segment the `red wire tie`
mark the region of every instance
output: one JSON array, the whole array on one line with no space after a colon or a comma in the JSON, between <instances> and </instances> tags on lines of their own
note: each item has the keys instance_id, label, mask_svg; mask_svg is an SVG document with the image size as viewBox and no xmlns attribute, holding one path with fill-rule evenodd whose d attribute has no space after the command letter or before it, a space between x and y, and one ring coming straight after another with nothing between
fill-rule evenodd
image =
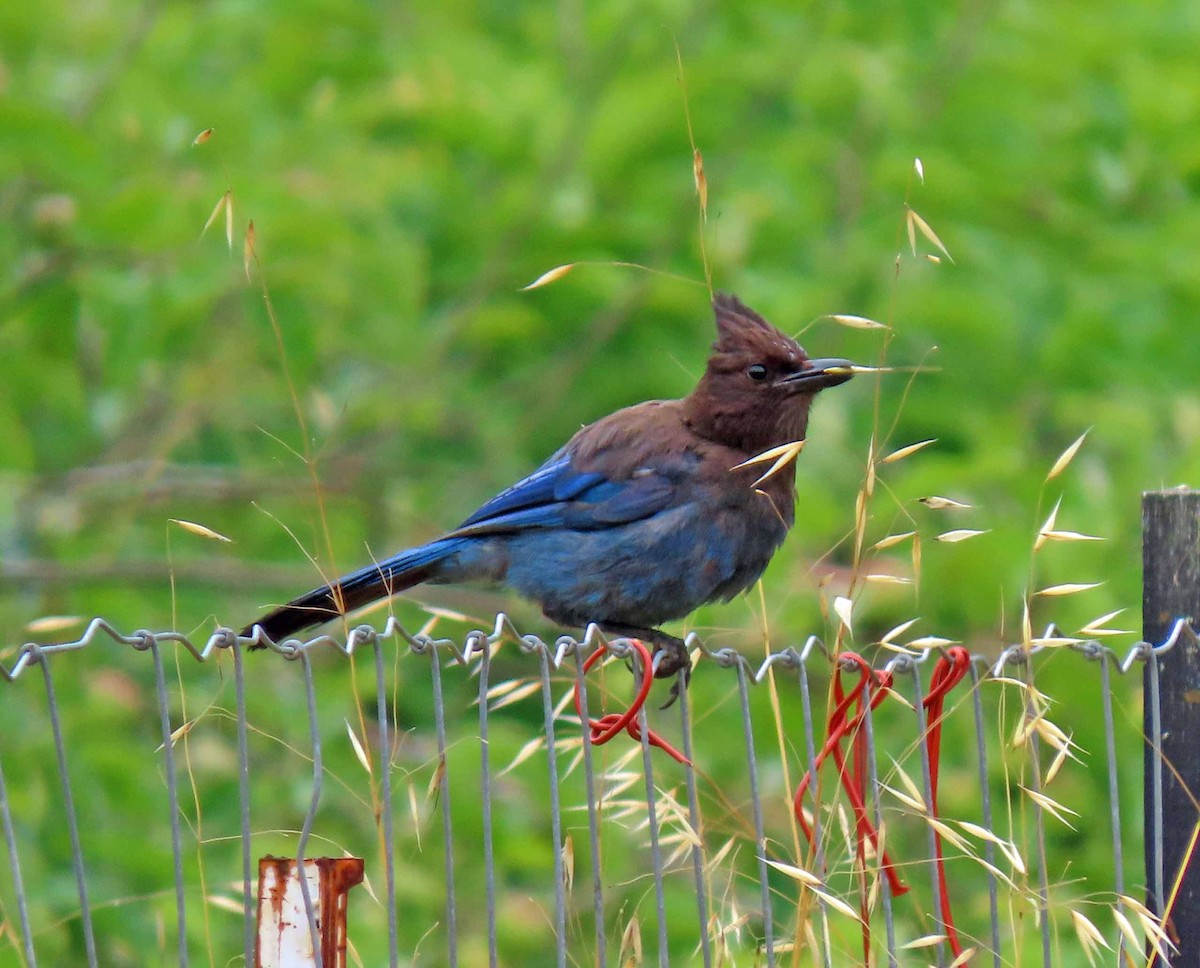
<instances>
[{"instance_id":1,"label":"red wire tie","mask_svg":"<svg viewBox=\"0 0 1200 968\"><path fill-rule=\"evenodd\" d=\"M867 813L864 794L866 774L865 734L860 730L866 715L862 699L868 680L875 681L869 705L874 711L892 689L892 673L874 671L868 662L857 653L845 652L839 657L858 666L859 680L847 694L842 683L842 670L839 665L833 684L835 705L828 718L826 741L814 762L815 771L832 755L839 772L839 777L855 817L859 856L863 858L867 841L878 850L878 833ZM970 655L964 647L953 646L938 661L931 676L930 690L922 702L929 715L925 740L930 766L932 818L938 818L937 799L944 703L946 695L964 678L970 666ZM626 711L588 720L592 745L604 745L623 730L640 743L642 734L636 718L644 705L654 680L650 652L640 640L629 639L641 656L643 673L637 696ZM953 921L940 832L934 831L939 893L945 929L953 953L958 957L963 950ZM811 845L814 831L804 816L801 799L813 780L814 769L802 776L794 798L794 814ZM893 896L901 896L910 889L897 876L893 862L886 851L882 854L882 866ZM646 731L649 744L660 749L682 764L692 765L685 756L651 730ZM852 736L854 762L852 771L848 771L842 742ZM607 650L607 644L588 657L583 668L585 675ZM579 682L574 686L574 706L582 720Z\"/></svg>"},{"instance_id":2,"label":"red wire tie","mask_svg":"<svg viewBox=\"0 0 1200 968\"><path fill-rule=\"evenodd\" d=\"M639 743L642 737L637 718L646 701L653 683L653 673L651 653L639 639L629 639L641 657L642 678L637 695L627 710L622 713L609 713L598 720L588 718L588 723L592 746L598 746L607 743L623 730ZM691 761L652 730L647 729L647 740L650 745L659 748L681 764L692 766ZM592 653L584 663L583 670L585 675L608 649L607 644ZM577 679L574 688L574 704L577 714L582 718L580 684Z\"/></svg>"},{"instance_id":3,"label":"red wire tie","mask_svg":"<svg viewBox=\"0 0 1200 968\"><path fill-rule=\"evenodd\" d=\"M878 833L868 815L864 799L865 777L865 735L859 731L865 717L862 697L870 678L876 684L871 694L870 707L874 711L891 689L892 675L886 672L876 673L867 661L855 653L845 652L838 657L856 664L859 672L859 681L847 694L843 688L841 666L836 671L833 684L835 705L828 718L826 740L819 754L815 757L814 768L802 777L796 791L793 808L795 816L810 844L813 840L813 831L803 812L802 799L824 761L832 756L838 768L839 779L854 813L859 855L865 857L865 844L869 841L873 848L878 849ZM882 866L893 896L900 896L910 890L899 878L886 850L882 857ZM853 774L848 772L841 743L849 736L854 738L855 768Z\"/></svg>"},{"instance_id":4,"label":"red wire tie","mask_svg":"<svg viewBox=\"0 0 1200 968\"><path fill-rule=\"evenodd\" d=\"M953 646L938 661L931 676L929 693L922 699L929 716L925 741L930 769L931 817L938 818L937 800L944 698L965 676L970 666L969 652L961 646ZM962 954L962 948L953 919L945 870L941 834L934 828L935 854L939 893L944 926L952 951L956 957Z\"/></svg>"},{"instance_id":5,"label":"red wire tie","mask_svg":"<svg viewBox=\"0 0 1200 968\"><path fill-rule=\"evenodd\" d=\"M865 734L860 730L865 714L861 700L870 676L877 684L871 696L871 710L875 709L891 689L892 677L888 672L876 673L862 657L854 653L842 653L841 658L858 665L860 681L846 694L842 682L842 669L838 667L833 684L835 705L828 718L827 739L814 764L817 770L830 755L835 759L842 784L855 816L860 858L864 852L866 840L878 847L878 834L866 813L863 794L866 770ZM938 661L931 676L929 692L921 702L929 714L925 739L930 769L931 815L935 820L938 815L937 799L945 696L965 677L970 665L969 653L964 647L956 646L948 649ZM963 949L953 920L945 868L941 835L935 828L935 857L943 921L948 941L955 956L961 956ZM801 780L794 799L795 815L809 842L813 841L813 831L803 815L802 798L813 778L810 770ZM886 851L881 860L894 897L909 891L896 874ZM848 773L841 744L852 733L853 737L854 773Z\"/></svg>"}]
</instances>

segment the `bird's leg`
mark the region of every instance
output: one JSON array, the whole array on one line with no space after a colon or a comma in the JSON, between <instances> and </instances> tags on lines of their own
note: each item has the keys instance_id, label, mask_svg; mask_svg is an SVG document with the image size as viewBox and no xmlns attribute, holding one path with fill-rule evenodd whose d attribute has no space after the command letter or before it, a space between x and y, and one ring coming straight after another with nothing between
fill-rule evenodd
<instances>
[{"instance_id":1,"label":"bird's leg","mask_svg":"<svg viewBox=\"0 0 1200 968\"><path fill-rule=\"evenodd\" d=\"M685 688L690 679L691 667L689 654L684 640L656 629L613 624L601 624L601 628L606 634L616 637L638 639L653 646L652 650L656 660L654 671L655 678L668 678L676 676L680 671L684 672L682 684ZM668 701L662 708L669 708L678 697L681 684L677 678L672 687Z\"/></svg>"}]
</instances>

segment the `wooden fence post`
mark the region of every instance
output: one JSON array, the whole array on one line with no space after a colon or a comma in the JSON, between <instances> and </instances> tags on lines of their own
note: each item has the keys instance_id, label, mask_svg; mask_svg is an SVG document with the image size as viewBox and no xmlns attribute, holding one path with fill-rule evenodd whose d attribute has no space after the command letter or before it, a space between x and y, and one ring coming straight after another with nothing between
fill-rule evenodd
<instances>
[{"instance_id":1,"label":"wooden fence post","mask_svg":"<svg viewBox=\"0 0 1200 968\"><path fill-rule=\"evenodd\" d=\"M1148 906L1160 916L1170 901L1165 928L1181 954L1172 964L1200 964L1200 861L1192 838L1200 818L1195 799L1200 797L1200 649L1192 637L1184 637L1177 646L1144 666L1144 733L1146 737L1144 766L1145 848ZM1163 643L1177 618L1188 618L1194 628L1200 618L1200 490L1178 489L1143 494L1143 638L1154 645ZM1156 732L1153 719L1152 687L1157 681L1161 729ZM1156 774L1162 777L1161 801L1155 788Z\"/></svg>"}]
</instances>

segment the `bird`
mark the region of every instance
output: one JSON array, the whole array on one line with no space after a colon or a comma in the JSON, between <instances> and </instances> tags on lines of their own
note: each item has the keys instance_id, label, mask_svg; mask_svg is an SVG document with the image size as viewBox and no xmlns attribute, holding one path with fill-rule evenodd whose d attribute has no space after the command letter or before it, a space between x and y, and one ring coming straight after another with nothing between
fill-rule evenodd
<instances>
[{"instance_id":1,"label":"bird","mask_svg":"<svg viewBox=\"0 0 1200 968\"><path fill-rule=\"evenodd\" d=\"M369 565L279 606L241 631L258 648L291 636L423 583L497 582L538 603L549 620L563 627L597 626L608 636L639 639L655 648L654 672L660 679L691 670L685 642L659 628L707 603L730 600L757 582L795 520L795 461L766 476L755 459L775 448L805 440L815 395L852 378L855 364L840 358L810 358L798 343L731 294L717 293L712 302L717 337L696 387L682 399L646 401L617 411L583 427L535 471L479 507L456 528L430 542Z\"/></svg>"}]
</instances>

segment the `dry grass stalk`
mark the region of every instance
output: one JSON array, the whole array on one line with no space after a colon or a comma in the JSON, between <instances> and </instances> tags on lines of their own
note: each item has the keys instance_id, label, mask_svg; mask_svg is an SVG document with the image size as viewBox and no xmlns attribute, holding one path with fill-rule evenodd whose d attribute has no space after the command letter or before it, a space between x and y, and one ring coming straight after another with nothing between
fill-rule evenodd
<instances>
[{"instance_id":1,"label":"dry grass stalk","mask_svg":"<svg viewBox=\"0 0 1200 968\"><path fill-rule=\"evenodd\" d=\"M566 275L576 267L577 263L568 263L551 269L543 273L532 282L518 290L523 292L533 290L557 281Z\"/></svg>"},{"instance_id":2,"label":"dry grass stalk","mask_svg":"<svg viewBox=\"0 0 1200 968\"><path fill-rule=\"evenodd\" d=\"M418 851L421 851L421 815L414 785L410 781L407 785L407 796L411 823L415 838Z\"/></svg>"},{"instance_id":3,"label":"dry grass stalk","mask_svg":"<svg viewBox=\"0 0 1200 968\"><path fill-rule=\"evenodd\" d=\"M913 538L916 534L915 530L888 535L873 544L870 550L877 551L885 550Z\"/></svg>"},{"instance_id":4,"label":"dry grass stalk","mask_svg":"<svg viewBox=\"0 0 1200 968\"><path fill-rule=\"evenodd\" d=\"M1039 537L1045 540L1061 542L1098 541L1106 540L1102 537L1069 530L1051 530L1039 532Z\"/></svg>"},{"instance_id":5,"label":"dry grass stalk","mask_svg":"<svg viewBox=\"0 0 1200 968\"><path fill-rule=\"evenodd\" d=\"M512 771L535 755L545 744L544 736L538 735L524 743L512 761L497 773L497 777L502 777Z\"/></svg>"},{"instance_id":6,"label":"dry grass stalk","mask_svg":"<svg viewBox=\"0 0 1200 968\"><path fill-rule=\"evenodd\" d=\"M901 576L884 573L868 573L863 578L864 582L879 584L908 585L913 584L913 579Z\"/></svg>"},{"instance_id":7,"label":"dry grass stalk","mask_svg":"<svg viewBox=\"0 0 1200 968\"><path fill-rule=\"evenodd\" d=\"M1049 482L1062 473L1075 457L1090 432L1090 429L1079 436L1058 458L1047 475L1045 480Z\"/></svg>"},{"instance_id":8,"label":"dry grass stalk","mask_svg":"<svg viewBox=\"0 0 1200 968\"><path fill-rule=\"evenodd\" d=\"M833 607L834 611L842 625L848 632L852 632L852 619L853 601L846 597L840 596L836 596L834 600Z\"/></svg>"},{"instance_id":9,"label":"dry grass stalk","mask_svg":"<svg viewBox=\"0 0 1200 968\"><path fill-rule=\"evenodd\" d=\"M936 946L942 944L948 940L947 936L943 934L930 934L915 939L900 946L900 950L920 950Z\"/></svg>"},{"instance_id":10,"label":"dry grass stalk","mask_svg":"<svg viewBox=\"0 0 1200 968\"><path fill-rule=\"evenodd\" d=\"M1127 610L1123 608L1105 614L1090 622L1078 630L1080 635L1091 637L1099 637L1115 635L1136 634L1131 630L1125 630L1106 628L1107 623Z\"/></svg>"},{"instance_id":11,"label":"dry grass stalk","mask_svg":"<svg viewBox=\"0 0 1200 968\"><path fill-rule=\"evenodd\" d=\"M963 853L973 857L974 854L969 845L961 836L944 822L930 816L925 818L927 823L947 842Z\"/></svg>"},{"instance_id":12,"label":"dry grass stalk","mask_svg":"<svg viewBox=\"0 0 1200 968\"><path fill-rule=\"evenodd\" d=\"M1075 830L1074 826L1067 820L1065 813L1078 818L1079 814L1045 794L1019 784L1019 787L1029 798L1070 829Z\"/></svg>"},{"instance_id":13,"label":"dry grass stalk","mask_svg":"<svg viewBox=\"0 0 1200 968\"><path fill-rule=\"evenodd\" d=\"M866 330L888 330L892 328L884 323L863 316L848 314L828 314L825 318L831 319L838 324L848 328Z\"/></svg>"},{"instance_id":14,"label":"dry grass stalk","mask_svg":"<svg viewBox=\"0 0 1200 968\"><path fill-rule=\"evenodd\" d=\"M973 507L973 505L944 497L935 495L919 498L918 502L934 510L946 510L969 509Z\"/></svg>"},{"instance_id":15,"label":"dry grass stalk","mask_svg":"<svg viewBox=\"0 0 1200 968\"><path fill-rule=\"evenodd\" d=\"M227 190L221 196L204 225L201 232L201 238L217 219L223 210L227 210L232 211L231 191ZM231 229L229 225L232 215L227 215L227 233L231 235ZM230 237L230 247L232 250L232 241Z\"/></svg>"},{"instance_id":16,"label":"dry grass stalk","mask_svg":"<svg viewBox=\"0 0 1200 968\"><path fill-rule=\"evenodd\" d=\"M859 914L848 904L840 898L821 889L817 888L812 888L813 893L819 898L831 909L857 922L861 921Z\"/></svg>"},{"instance_id":17,"label":"dry grass stalk","mask_svg":"<svg viewBox=\"0 0 1200 968\"><path fill-rule=\"evenodd\" d=\"M425 798L427 803L432 801L436 801L441 788L441 784L446 770L446 765L444 759L440 759L430 778L427 788Z\"/></svg>"},{"instance_id":18,"label":"dry grass stalk","mask_svg":"<svg viewBox=\"0 0 1200 968\"><path fill-rule=\"evenodd\" d=\"M1048 597L1055 597L1075 594L1093 589L1100 586L1104 582L1092 582L1090 583L1063 583L1047 587L1035 592L1035 596Z\"/></svg>"},{"instance_id":19,"label":"dry grass stalk","mask_svg":"<svg viewBox=\"0 0 1200 968\"><path fill-rule=\"evenodd\" d=\"M920 620L918 617L906 621L892 628L879 640L879 644L888 645L895 639L909 630Z\"/></svg>"},{"instance_id":20,"label":"dry grass stalk","mask_svg":"<svg viewBox=\"0 0 1200 968\"><path fill-rule=\"evenodd\" d=\"M236 899L221 895L206 895L205 902L213 907L239 916L243 916L245 912L244 900L241 898Z\"/></svg>"},{"instance_id":21,"label":"dry grass stalk","mask_svg":"<svg viewBox=\"0 0 1200 968\"><path fill-rule=\"evenodd\" d=\"M938 236L924 219L910 207L906 207L906 221L912 254L916 256L916 240L915 233L919 232L931 243L953 264L953 258Z\"/></svg>"},{"instance_id":22,"label":"dry grass stalk","mask_svg":"<svg viewBox=\"0 0 1200 968\"><path fill-rule=\"evenodd\" d=\"M935 540L947 543L956 543L989 533L989 530L963 529L956 529L950 531L944 532L935 536Z\"/></svg>"},{"instance_id":23,"label":"dry grass stalk","mask_svg":"<svg viewBox=\"0 0 1200 968\"><path fill-rule=\"evenodd\" d=\"M250 272L251 263L257 260L256 245L256 231L253 220L249 220L245 236L243 250L243 263L245 275L248 283L252 280Z\"/></svg>"},{"instance_id":24,"label":"dry grass stalk","mask_svg":"<svg viewBox=\"0 0 1200 968\"><path fill-rule=\"evenodd\" d=\"M881 459L880 463L888 464L897 462L935 443L938 438L929 438L900 448L890 453Z\"/></svg>"},{"instance_id":25,"label":"dry grass stalk","mask_svg":"<svg viewBox=\"0 0 1200 968\"><path fill-rule=\"evenodd\" d=\"M1165 963L1168 959L1168 953L1173 947L1160 920L1141 902L1127 895L1118 895L1118 902L1132 911L1137 919L1147 943L1152 948L1159 959Z\"/></svg>"},{"instance_id":26,"label":"dry grass stalk","mask_svg":"<svg viewBox=\"0 0 1200 968\"><path fill-rule=\"evenodd\" d=\"M781 445L768 450L732 467L731 471L770 461L774 461L771 467L750 486L756 488L761 484L798 457L805 444L805 440L799 440Z\"/></svg>"},{"instance_id":27,"label":"dry grass stalk","mask_svg":"<svg viewBox=\"0 0 1200 968\"><path fill-rule=\"evenodd\" d=\"M915 812L920 813L925 813L925 805L922 798L918 797L915 798L906 793L886 784L880 784L882 790L890 794L898 800L904 805Z\"/></svg>"},{"instance_id":28,"label":"dry grass stalk","mask_svg":"<svg viewBox=\"0 0 1200 968\"><path fill-rule=\"evenodd\" d=\"M942 637L929 635L914 639L907 643L907 647L911 649L932 649L945 648L959 643L957 641Z\"/></svg>"},{"instance_id":29,"label":"dry grass stalk","mask_svg":"<svg viewBox=\"0 0 1200 968\"><path fill-rule=\"evenodd\" d=\"M28 633L36 635L60 632L81 624L86 620L81 616L59 615L42 616L25 624L25 629Z\"/></svg>"},{"instance_id":30,"label":"dry grass stalk","mask_svg":"<svg viewBox=\"0 0 1200 968\"><path fill-rule=\"evenodd\" d=\"M923 793L911 777L895 759L892 760L894 774L904 786L911 803L915 804L916 811L921 814L926 814L927 808Z\"/></svg>"},{"instance_id":31,"label":"dry grass stalk","mask_svg":"<svg viewBox=\"0 0 1200 968\"><path fill-rule=\"evenodd\" d=\"M575 855L572 836L570 832L565 832L562 850L563 875L565 891L569 895L573 888L575 873Z\"/></svg>"},{"instance_id":32,"label":"dry grass stalk","mask_svg":"<svg viewBox=\"0 0 1200 968\"><path fill-rule=\"evenodd\" d=\"M631 916L622 933L618 956L618 960L623 968L635 968L643 963L643 953L639 921L636 913Z\"/></svg>"},{"instance_id":33,"label":"dry grass stalk","mask_svg":"<svg viewBox=\"0 0 1200 968\"><path fill-rule=\"evenodd\" d=\"M1061 504L1062 498L1060 497L1056 502L1050 514L1040 529L1034 543L1034 552L1039 551L1047 539L1045 535L1054 529Z\"/></svg>"},{"instance_id":34,"label":"dry grass stalk","mask_svg":"<svg viewBox=\"0 0 1200 968\"><path fill-rule=\"evenodd\" d=\"M1070 909L1072 923L1077 937L1090 965L1095 965L1095 956L1099 953L1099 949L1112 950L1110 945L1092 921L1079 911L1075 909Z\"/></svg>"},{"instance_id":35,"label":"dry grass stalk","mask_svg":"<svg viewBox=\"0 0 1200 968\"><path fill-rule=\"evenodd\" d=\"M808 887L824 887L824 881L804 868L778 861L767 860L768 865L789 877Z\"/></svg>"},{"instance_id":36,"label":"dry grass stalk","mask_svg":"<svg viewBox=\"0 0 1200 968\"><path fill-rule=\"evenodd\" d=\"M362 743L358 737L349 721L345 719L345 724L353 751L360 764L369 776L373 775L371 762Z\"/></svg>"},{"instance_id":37,"label":"dry grass stalk","mask_svg":"<svg viewBox=\"0 0 1200 968\"><path fill-rule=\"evenodd\" d=\"M516 680L517 685L493 703L489 701L489 711L495 711L522 700L541 691L541 683L537 679L529 681Z\"/></svg>"},{"instance_id":38,"label":"dry grass stalk","mask_svg":"<svg viewBox=\"0 0 1200 968\"><path fill-rule=\"evenodd\" d=\"M181 519L169 518L168 521L176 525L189 533L209 539L227 543L232 543L232 539L206 526L190 521Z\"/></svg>"}]
</instances>

